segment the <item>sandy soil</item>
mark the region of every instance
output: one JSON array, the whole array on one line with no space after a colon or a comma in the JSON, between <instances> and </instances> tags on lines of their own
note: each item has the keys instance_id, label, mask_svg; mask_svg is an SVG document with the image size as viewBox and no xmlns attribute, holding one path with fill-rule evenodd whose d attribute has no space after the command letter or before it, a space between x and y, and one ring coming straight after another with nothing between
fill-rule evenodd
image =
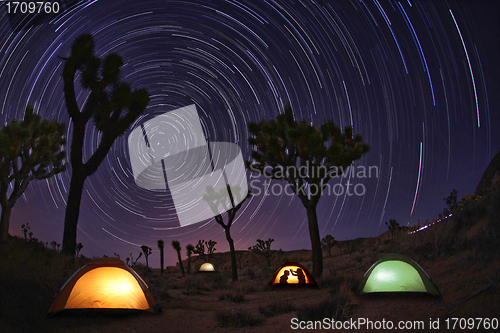
<instances>
[{"instance_id":1,"label":"sandy soil","mask_svg":"<svg viewBox=\"0 0 500 333\"><path fill-rule=\"evenodd\" d=\"M260 270L256 277L244 270L240 273L240 281L234 284L230 280L229 272L224 272L214 275L204 275L196 274L183 278L176 272L169 272L160 277L156 270L144 276L163 311L158 314L143 313L121 316L98 318L78 318L78 325L86 332L271 332L297 332L291 326L292 318L297 317L297 311L265 318L259 311L259 307L277 301L290 303L297 309L306 306L313 306L324 300L342 296L347 298L347 305L343 307L347 317L355 321L362 317L371 321L392 321L396 326L399 321L422 321L425 329L408 329L395 331L420 332L455 331L450 329L446 330L446 318L500 318L500 290L489 277L498 271L498 263L485 264L473 259L469 252L442 260L418 262L431 277L443 296L439 298L425 294L376 294L359 296L354 291L365 270L370 267L374 257L381 255L377 253L371 253L362 257L360 263L348 255L339 255L325 261L325 277L318 283L324 287L315 289L275 290L268 287L266 276L270 271ZM254 326L225 328L221 327L224 323L217 320L216 312L234 313L242 311L252 318L261 318L261 322ZM326 281L330 277L335 278L341 274L354 279L347 279L341 284L336 293L331 293L331 288ZM363 326L341 332L382 332L391 330L377 329L368 329ZM236 303L222 298L221 295L243 295L243 301ZM439 320L440 330L429 328L430 322ZM60 320L67 322L67 318L63 319L55 318L54 325ZM475 329L470 332L486 331L481 329ZM335 270L343 272L335 274Z\"/></svg>"}]
</instances>

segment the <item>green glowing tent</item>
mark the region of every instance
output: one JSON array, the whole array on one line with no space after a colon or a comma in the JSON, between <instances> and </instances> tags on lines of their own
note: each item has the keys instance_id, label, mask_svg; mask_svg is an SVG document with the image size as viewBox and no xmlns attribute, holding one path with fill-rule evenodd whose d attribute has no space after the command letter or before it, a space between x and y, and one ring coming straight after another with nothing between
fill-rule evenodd
<instances>
[{"instance_id":1,"label":"green glowing tent","mask_svg":"<svg viewBox=\"0 0 500 333\"><path fill-rule=\"evenodd\" d=\"M425 271L416 263L408 257L401 254L392 253L385 255L370 267L366 272L358 288L360 294L379 292L419 292L428 293L436 296L440 296L439 291Z\"/></svg>"}]
</instances>

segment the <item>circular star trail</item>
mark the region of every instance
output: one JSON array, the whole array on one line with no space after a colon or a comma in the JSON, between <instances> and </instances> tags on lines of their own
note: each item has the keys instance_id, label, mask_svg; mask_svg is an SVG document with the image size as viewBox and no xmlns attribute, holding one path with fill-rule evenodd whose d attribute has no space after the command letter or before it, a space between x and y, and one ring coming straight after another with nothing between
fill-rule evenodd
<instances>
[{"instance_id":1,"label":"circular star trail","mask_svg":"<svg viewBox=\"0 0 500 333\"><path fill-rule=\"evenodd\" d=\"M0 3L0 118L4 123L21 118L28 102L44 117L66 122L68 140L72 129L64 102L62 68L74 38L82 33L91 33L96 43L96 56L103 57L112 52L118 53L124 61L120 77L134 88L147 88L151 101L145 112L122 137L118 138L97 172L86 180L80 211L77 241L84 243L82 254L90 256L139 254L141 244L155 248L159 238L168 243L177 238L183 246L201 239L217 241L217 251L228 251L223 229L211 219L186 227L179 227L174 205L168 191L142 189L135 184L130 162L127 138L132 129L160 114L191 104L196 104L205 135L211 141L231 142L239 145L245 159L249 158L247 122L276 117L286 104L290 104L298 118L317 124L330 117L341 127L352 126L371 147L370 152L355 163L355 172L332 181L352 190L323 195L318 206L318 216L321 238L330 233L337 239L376 236L385 230L384 221L394 218L403 226L436 217L445 206L444 199L454 187L461 195L473 192L485 168L500 146L495 130L498 126L498 89L498 2L389 0L314 1L87 1L75 2L58 15L37 14L28 18L8 13L5 2ZM243 205L231 230L236 249L246 249L258 239L274 238L273 248L293 249L310 248L306 211L297 197L279 193L285 184L248 173L248 180L254 189L254 196ZM21 234L20 225L28 221L35 237L45 242L61 242L71 169L69 162L67 171L47 180L33 181L14 207L10 227L10 234ZM90 123L87 128L83 158L89 158L99 144L100 134ZM84 105L90 93L76 84L76 94L79 105ZM174 252L170 251L166 264L175 264ZM352 194L355 185L364 190L363 195Z\"/></svg>"}]
</instances>

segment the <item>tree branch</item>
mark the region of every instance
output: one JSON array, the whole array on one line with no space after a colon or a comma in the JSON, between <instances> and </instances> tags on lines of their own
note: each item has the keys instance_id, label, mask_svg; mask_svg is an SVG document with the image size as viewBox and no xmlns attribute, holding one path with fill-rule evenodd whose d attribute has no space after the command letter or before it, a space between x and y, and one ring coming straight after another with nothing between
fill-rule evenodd
<instances>
[{"instance_id":1,"label":"tree branch","mask_svg":"<svg viewBox=\"0 0 500 333\"><path fill-rule=\"evenodd\" d=\"M79 116L80 112L76 99L74 88L74 78L76 71L74 67L74 60L70 58L65 58L66 62L64 66L63 72L64 90L65 100L66 106L68 113L72 119L76 120Z\"/></svg>"}]
</instances>

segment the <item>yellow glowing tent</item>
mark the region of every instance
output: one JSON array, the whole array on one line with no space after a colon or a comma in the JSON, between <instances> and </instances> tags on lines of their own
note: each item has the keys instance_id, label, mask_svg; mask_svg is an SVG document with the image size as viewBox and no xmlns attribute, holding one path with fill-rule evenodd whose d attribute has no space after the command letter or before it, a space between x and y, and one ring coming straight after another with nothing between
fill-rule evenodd
<instances>
[{"instance_id":1,"label":"yellow glowing tent","mask_svg":"<svg viewBox=\"0 0 500 333\"><path fill-rule=\"evenodd\" d=\"M158 312L159 308L153 296L150 292L146 284L138 274L121 260L117 258L101 258L89 262L73 274L62 287L49 310L47 315L50 316L62 310L81 309L115 309L142 310L150 312Z\"/></svg>"},{"instance_id":2,"label":"yellow glowing tent","mask_svg":"<svg viewBox=\"0 0 500 333\"><path fill-rule=\"evenodd\" d=\"M215 272L215 270L214 266L210 263L205 263L201 265L199 269L199 272Z\"/></svg>"},{"instance_id":3,"label":"yellow glowing tent","mask_svg":"<svg viewBox=\"0 0 500 333\"><path fill-rule=\"evenodd\" d=\"M293 262L287 262L281 267L277 270L272 279L270 283L271 286L283 286L287 285L304 286L312 286L316 287L317 285L310 273L301 265L297 263Z\"/></svg>"}]
</instances>

